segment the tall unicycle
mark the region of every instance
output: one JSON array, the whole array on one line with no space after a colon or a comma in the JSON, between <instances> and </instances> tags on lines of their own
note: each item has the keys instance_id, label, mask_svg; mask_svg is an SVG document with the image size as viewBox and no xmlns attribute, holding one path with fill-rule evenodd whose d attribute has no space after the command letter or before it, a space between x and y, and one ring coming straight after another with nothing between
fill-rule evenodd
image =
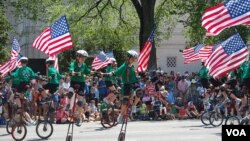
<instances>
[{"instance_id":1,"label":"tall unicycle","mask_svg":"<svg viewBox=\"0 0 250 141\"><path fill-rule=\"evenodd\" d=\"M123 120L121 129L118 137L118 141L125 141L125 139L127 127L128 120L130 112L130 102L129 100L127 106L128 104L127 108L128 107L126 112L124 116L123 115Z\"/></svg>"},{"instance_id":2,"label":"tall unicycle","mask_svg":"<svg viewBox=\"0 0 250 141\"><path fill-rule=\"evenodd\" d=\"M76 100L78 93L78 91L80 87L81 86L76 84L74 87L75 88L75 92L74 93L70 92L69 91L69 95L74 96L74 101L72 111L69 117L70 121L69 122L68 130L67 132L66 141L72 141L73 139L73 133L74 125L75 117L74 119L75 107Z\"/></svg>"},{"instance_id":3,"label":"tall unicycle","mask_svg":"<svg viewBox=\"0 0 250 141\"><path fill-rule=\"evenodd\" d=\"M127 123L128 119L127 118L123 120L122 126L118 137L118 141L125 141L126 131L127 127Z\"/></svg>"}]
</instances>

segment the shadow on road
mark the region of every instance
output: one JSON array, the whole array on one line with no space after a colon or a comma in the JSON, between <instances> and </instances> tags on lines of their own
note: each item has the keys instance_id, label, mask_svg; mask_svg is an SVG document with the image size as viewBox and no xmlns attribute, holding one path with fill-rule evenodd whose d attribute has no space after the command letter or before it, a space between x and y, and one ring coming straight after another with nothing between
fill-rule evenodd
<instances>
[{"instance_id":1,"label":"shadow on road","mask_svg":"<svg viewBox=\"0 0 250 141\"><path fill-rule=\"evenodd\" d=\"M26 141L44 141L46 139L29 139Z\"/></svg>"},{"instance_id":2,"label":"shadow on road","mask_svg":"<svg viewBox=\"0 0 250 141\"><path fill-rule=\"evenodd\" d=\"M9 134L0 134L0 137L11 135Z\"/></svg>"},{"instance_id":3,"label":"shadow on road","mask_svg":"<svg viewBox=\"0 0 250 141\"><path fill-rule=\"evenodd\" d=\"M179 126L184 128L197 127L205 127L205 125L193 125L189 126Z\"/></svg>"},{"instance_id":4,"label":"shadow on road","mask_svg":"<svg viewBox=\"0 0 250 141\"><path fill-rule=\"evenodd\" d=\"M222 133L215 133L216 136L222 136Z\"/></svg>"}]
</instances>

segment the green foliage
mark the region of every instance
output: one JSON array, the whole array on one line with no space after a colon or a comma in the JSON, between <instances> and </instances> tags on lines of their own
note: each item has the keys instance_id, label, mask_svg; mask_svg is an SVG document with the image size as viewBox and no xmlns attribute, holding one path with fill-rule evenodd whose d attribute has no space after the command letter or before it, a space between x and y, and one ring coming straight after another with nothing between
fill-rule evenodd
<instances>
[{"instance_id":1,"label":"green foliage","mask_svg":"<svg viewBox=\"0 0 250 141\"><path fill-rule=\"evenodd\" d=\"M219 35L212 37L207 37L206 34L206 30L202 27L201 22L202 16L207 8L214 6L224 1L222 0L191 0L187 1L177 0L175 4L176 8L177 11L173 11L177 14L183 18L183 19L185 19L180 21L184 24L185 30L185 34L188 40L187 43L187 47L191 47L198 43L211 44L211 45L217 42L218 41L222 41L226 39L237 32L239 32L242 37L245 41L246 43L249 39L249 34L250 29L249 27L240 25L240 26L233 27L223 30Z\"/></svg>"},{"instance_id":2,"label":"green foliage","mask_svg":"<svg viewBox=\"0 0 250 141\"><path fill-rule=\"evenodd\" d=\"M8 22L6 17L1 8L3 7L0 7L0 57L1 55L0 60L0 65L6 61L10 55L9 44L9 38L8 34L11 28L10 29L10 24Z\"/></svg>"}]
</instances>

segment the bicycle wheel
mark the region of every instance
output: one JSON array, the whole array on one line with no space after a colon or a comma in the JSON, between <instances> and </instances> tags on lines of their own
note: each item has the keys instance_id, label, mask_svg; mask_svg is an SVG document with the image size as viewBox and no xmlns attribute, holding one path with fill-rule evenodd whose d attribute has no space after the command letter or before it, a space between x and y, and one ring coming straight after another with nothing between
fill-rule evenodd
<instances>
[{"instance_id":1,"label":"bicycle wheel","mask_svg":"<svg viewBox=\"0 0 250 141\"><path fill-rule=\"evenodd\" d=\"M211 114L209 118L210 124L214 126L215 127L220 126L223 122L224 118L222 114L215 112L211 113Z\"/></svg>"},{"instance_id":2,"label":"bicycle wheel","mask_svg":"<svg viewBox=\"0 0 250 141\"><path fill-rule=\"evenodd\" d=\"M120 132L119 136L118 137L118 141L125 141L125 133L124 132Z\"/></svg>"},{"instance_id":3,"label":"bicycle wheel","mask_svg":"<svg viewBox=\"0 0 250 141\"><path fill-rule=\"evenodd\" d=\"M12 128L11 134L13 139L16 141L21 141L25 138L27 133L27 129L25 125L23 124L19 124L21 125L14 125Z\"/></svg>"},{"instance_id":4,"label":"bicycle wheel","mask_svg":"<svg viewBox=\"0 0 250 141\"><path fill-rule=\"evenodd\" d=\"M238 117L234 116L231 116L227 118L225 122L225 125L239 125L240 123L240 119L239 121Z\"/></svg>"},{"instance_id":5,"label":"bicycle wheel","mask_svg":"<svg viewBox=\"0 0 250 141\"><path fill-rule=\"evenodd\" d=\"M66 141L72 141L72 137L73 136L69 135L66 137Z\"/></svg>"},{"instance_id":6,"label":"bicycle wheel","mask_svg":"<svg viewBox=\"0 0 250 141\"><path fill-rule=\"evenodd\" d=\"M11 134L12 128L14 124L14 123L13 119L9 119L11 120L7 121L6 126L6 130L8 134Z\"/></svg>"},{"instance_id":7,"label":"bicycle wheel","mask_svg":"<svg viewBox=\"0 0 250 141\"><path fill-rule=\"evenodd\" d=\"M103 114L103 115L101 119L101 125L105 128L110 128L114 126L116 121L115 117L114 112L113 110L107 110L107 112Z\"/></svg>"},{"instance_id":8,"label":"bicycle wheel","mask_svg":"<svg viewBox=\"0 0 250 141\"><path fill-rule=\"evenodd\" d=\"M210 118L210 113L208 112L204 112L203 114L202 112L201 118L201 122L205 125L210 125L209 116Z\"/></svg>"},{"instance_id":9,"label":"bicycle wheel","mask_svg":"<svg viewBox=\"0 0 250 141\"><path fill-rule=\"evenodd\" d=\"M52 123L51 123L47 121L42 121L38 123L36 127L36 134L42 139L47 139L52 135L53 131L53 127Z\"/></svg>"}]
</instances>

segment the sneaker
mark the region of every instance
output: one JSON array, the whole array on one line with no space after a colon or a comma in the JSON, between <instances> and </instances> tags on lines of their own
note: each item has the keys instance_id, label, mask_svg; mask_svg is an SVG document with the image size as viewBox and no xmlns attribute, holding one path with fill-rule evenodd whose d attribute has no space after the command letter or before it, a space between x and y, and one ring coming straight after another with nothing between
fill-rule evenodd
<instances>
[{"instance_id":1,"label":"sneaker","mask_svg":"<svg viewBox=\"0 0 250 141\"><path fill-rule=\"evenodd\" d=\"M132 113L136 113L136 106L134 104L132 107Z\"/></svg>"},{"instance_id":2,"label":"sneaker","mask_svg":"<svg viewBox=\"0 0 250 141\"><path fill-rule=\"evenodd\" d=\"M80 119L77 119L75 125L79 127L82 125L80 124L82 124Z\"/></svg>"},{"instance_id":3,"label":"sneaker","mask_svg":"<svg viewBox=\"0 0 250 141\"><path fill-rule=\"evenodd\" d=\"M117 118L117 122L118 124L122 124L123 122L123 115L119 114L119 116Z\"/></svg>"}]
</instances>

